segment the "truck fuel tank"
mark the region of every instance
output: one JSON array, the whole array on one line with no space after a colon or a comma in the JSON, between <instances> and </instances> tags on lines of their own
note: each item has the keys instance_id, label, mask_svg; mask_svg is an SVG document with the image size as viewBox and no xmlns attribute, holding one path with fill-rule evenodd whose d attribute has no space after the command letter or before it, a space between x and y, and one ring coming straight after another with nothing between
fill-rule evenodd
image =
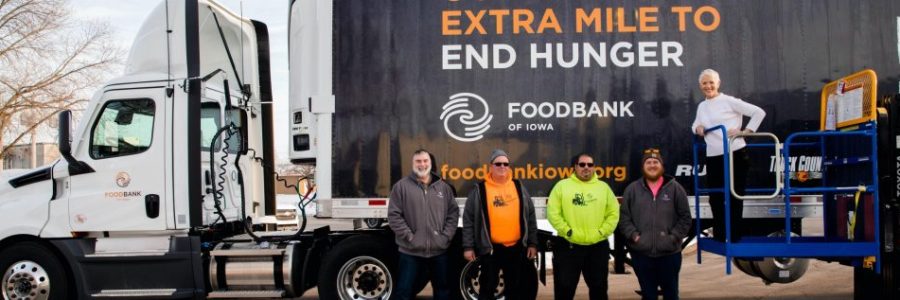
<instances>
[{"instance_id":1,"label":"truck fuel tank","mask_svg":"<svg viewBox=\"0 0 900 300\"><path fill-rule=\"evenodd\" d=\"M236 298L240 297L269 298L292 297L297 296L299 291L297 282L300 270L299 266L300 262L296 259L298 252L294 244L280 244L262 245L250 242L234 243L225 242L218 245L210 252L209 277L211 291L208 298Z\"/></svg>"}]
</instances>

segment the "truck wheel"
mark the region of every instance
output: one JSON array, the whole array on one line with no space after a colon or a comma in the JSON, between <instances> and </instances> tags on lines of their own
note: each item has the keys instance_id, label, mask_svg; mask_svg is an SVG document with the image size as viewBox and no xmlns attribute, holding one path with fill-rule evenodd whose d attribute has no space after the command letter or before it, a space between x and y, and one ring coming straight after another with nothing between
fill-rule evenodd
<instances>
[{"instance_id":1,"label":"truck wheel","mask_svg":"<svg viewBox=\"0 0 900 300\"><path fill-rule=\"evenodd\" d=\"M12 246L0 252L0 268L3 272L2 283L2 299L34 300L61 299L66 297L68 286L64 268L59 259L48 249L34 242L24 242Z\"/></svg>"},{"instance_id":2,"label":"truck wheel","mask_svg":"<svg viewBox=\"0 0 900 300\"><path fill-rule=\"evenodd\" d=\"M367 227L371 229L375 229L379 228L383 225L384 221L384 219L376 218L365 218L364 221Z\"/></svg>"},{"instance_id":3,"label":"truck wheel","mask_svg":"<svg viewBox=\"0 0 900 300\"><path fill-rule=\"evenodd\" d=\"M339 243L327 254L322 263L319 278L318 292L322 299L389 299L394 285L393 279L396 263L393 259L396 255L393 245L381 237L366 235L350 237Z\"/></svg>"},{"instance_id":4,"label":"truck wheel","mask_svg":"<svg viewBox=\"0 0 900 300\"><path fill-rule=\"evenodd\" d=\"M804 275L808 267L809 259L793 258L778 258L768 257L761 261L755 262L752 266L754 270L765 283L789 283L797 280Z\"/></svg>"},{"instance_id":5,"label":"truck wheel","mask_svg":"<svg viewBox=\"0 0 900 300\"><path fill-rule=\"evenodd\" d=\"M759 277L759 275L755 273L755 271L752 265L754 262L750 260L739 258L733 258L733 262L735 267L746 274L755 277Z\"/></svg>"},{"instance_id":6,"label":"truck wheel","mask_svg":"<svg viewBox=\"0 0 900 300\"><path fill-rule=\"evenodd\" d=\"M789 283L797 280L804 275L808 267L809 259L796 258L766 257L761 260L753 261L738 259L734 259L735 263L740 270L749 275L761 278L766 284L777 283ZM784 237L783 231L779 231L767 235L770 237ZM792 236L800 236L795 233L791 233Z\"/></svg>"},{"instance_id":7,"label":"truck wheel","mask_svg":"<svg viewBox=\"0 0 900 300\"><path fill-rule=\"evenodd\" d=\"M477 258L464 266L460 275L459 286L460 293L463 295L463 299L473 300L478 299L480 286L479 280L479 276L481 272L481 260ZM495 292L495 298L499 300L501 299L505 299L504 293L504 275L501 269L497 288Z\"/></svg>"}]
</instances>

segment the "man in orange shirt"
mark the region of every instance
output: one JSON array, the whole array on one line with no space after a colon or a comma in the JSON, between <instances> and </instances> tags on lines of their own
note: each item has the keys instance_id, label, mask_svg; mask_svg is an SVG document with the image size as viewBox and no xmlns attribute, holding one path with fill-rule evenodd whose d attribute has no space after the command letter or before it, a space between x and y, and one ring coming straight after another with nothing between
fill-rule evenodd
<instances>
[{"instance_id":1,"label":"man in orange shirt","mask_svg":"<svg viewBox=\"0 0 900 300\"><path fill-rule=\"evenodd\" d=\"M533 201L524 186L517 180L512 179L509 157L505 151L497 149L492 152L490 159L490 171L483 182L478 182L468 195L463 216L463 245L465 258L471 262L478 256L481 260L481 267L479 299L495 299L495 292L499 283L498 273L502 269L504 274L504 294L507 299L518 299L531 298L535 296L521 294L528 289L524 288L523 274L533 274L522 269L528 261L535 258L537 251L537 228Z\"/></svg>"}]
</instances>

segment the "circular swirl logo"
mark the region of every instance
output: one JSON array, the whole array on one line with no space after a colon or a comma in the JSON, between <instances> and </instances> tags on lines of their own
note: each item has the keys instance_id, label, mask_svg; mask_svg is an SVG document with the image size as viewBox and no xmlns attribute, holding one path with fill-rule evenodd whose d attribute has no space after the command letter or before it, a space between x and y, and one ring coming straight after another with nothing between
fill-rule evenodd
<instances>
[{"instance_id":1,"label":"circular swirl logo","mask_svg":"<svg viewBox=\"0 0 900 300\"><path fill-rule=\"evenodd\" d=\"M459 93L451 96L449 101L443 107L443 111L439 118L444 121L444 128L448 135L457 140L464 142L471 142L476 141L482 138L484 133L490 128L490 122L494 116L489 113L489 108L487 102L481 97L475 94L469 93ZM476 113L471 109L483 106L483 113L476 118ZM450 122L458 122L462 126L457 126L451 129ZM462 130L461 134L457 134L460 129Z\"/></svg>"},{"instance_id":2,"label":"circular swirl logo","mask_svg":"<svg viewBox=\"0 0 900 300\"><path fill-rule=\"evenodd\" d=\"M116 176L116 183L119 187L123 188L127 187L130 183L131 179L129 174L125 172L118 172Z\"/></svg>"}]
</instances>

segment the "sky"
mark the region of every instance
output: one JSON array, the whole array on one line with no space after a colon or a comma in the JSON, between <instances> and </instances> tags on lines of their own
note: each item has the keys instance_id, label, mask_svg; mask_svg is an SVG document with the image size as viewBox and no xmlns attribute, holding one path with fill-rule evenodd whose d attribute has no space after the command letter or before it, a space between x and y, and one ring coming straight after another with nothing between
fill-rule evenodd
<instances>
[{"instance_id":1,"label":"sky","mask_svg":"<svg viewBox=\"0 0 900 300\"><path fill-rule=\"evenodd\" d=\"M275 149L278 160L282 162L287 160L288 120L287 116L288 106L287 29L288 8L289 0L216 0L235 12L248 18L263 22L268 26L270 40L271 70L275 108L275 118L274 122L275 134ZM161 4L165 0L70 0L69 5L73 12L74 17L80 20L106 22L113 30L114 40L127 54L138 30L148 15L156 6ZM112 74L111 78L121 74L121 68L117 74ZM128 57L122 57L123 61Z\"/></svg>"}]
</instances>

